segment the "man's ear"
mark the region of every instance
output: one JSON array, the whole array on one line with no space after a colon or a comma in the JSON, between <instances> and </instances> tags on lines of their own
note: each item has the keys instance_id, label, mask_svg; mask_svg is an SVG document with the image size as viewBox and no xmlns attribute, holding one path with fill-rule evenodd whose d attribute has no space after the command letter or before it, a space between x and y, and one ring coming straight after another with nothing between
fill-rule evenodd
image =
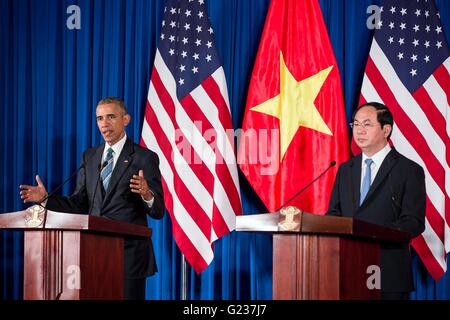
<instances>
[{"instance_id":1,"label":"man's ear","mask_svg":"<svg viewBox=\"0 0 450 320\"><path fill-rule=\"evenodd\" d=\"M129 114L125 114L127 115L124 115L124 125L126 126L130 123L131 119L131 116Z\"/></svg>"},{"instance_id":2,"label":"man's ear","mask_svg":"<svg viewBox=\"0 0 450 320\"><path fill-rule=\"evenodd\" d=\"M385 137L387 138L392 131L392 126L388 124L385 124L383 128Z\"/></svg>"}]
</instances>

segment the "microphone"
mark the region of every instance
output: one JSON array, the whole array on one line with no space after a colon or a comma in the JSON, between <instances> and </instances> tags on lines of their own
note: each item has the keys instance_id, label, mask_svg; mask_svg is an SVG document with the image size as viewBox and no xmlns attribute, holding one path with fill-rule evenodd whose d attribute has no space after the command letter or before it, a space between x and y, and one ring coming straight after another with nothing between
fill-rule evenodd
<instances>
[{"instance_id":1,"label":"microphone","mask_svg":"<svg viewBox=\"0 0 450 320\"><path fill-rule=\"evenodd\" d=\"M85 163L83 163L62 183L56 187L53 191L47 194L47 196L37 203L37 205L45 209L46 208L42 206L43 201L44 202L52 196L60 189L78 173L81 169L85 167Z\"/></svg>"},{"instance_id":2,"label":"microphone","mask_svg":"<svg viewBox=\"0 0 450 320\"><path fill-rule=\"evenodd\" d=\"M94 205L95 198L97 191L99 180L100 182L101 173L103 169L108 163L109 162L105 160L99 167L99 173L97 179L93 196L90 209L89 211L89 215L91 215Z\"/></svg>"},{"instance_id":3,"label":"microphone","mask_svg":"<svg viewBox=\"0 0 450 320\"><path fill-rule=\"evenodd\" d=\"M294 199L298 196L304 191L311 185L320 178L331 168L336 165L336 161L335 160L331 161L328 167L319 175L313 180L301 189L293 196L281 206L274 211L276 212L283 208L284 207Z\"/></svg>"}]
</instances>

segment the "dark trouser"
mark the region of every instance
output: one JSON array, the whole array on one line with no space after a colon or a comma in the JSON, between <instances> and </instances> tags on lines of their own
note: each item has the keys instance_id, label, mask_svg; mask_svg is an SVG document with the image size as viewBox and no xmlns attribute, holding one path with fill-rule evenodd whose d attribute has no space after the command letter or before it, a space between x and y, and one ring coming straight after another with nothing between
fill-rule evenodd
<instances>
[{"instance_id":1,"label":"dark trouser","mask_svg":"<svg viewBox=\"0 0 450 320\"><path fill-rule=\"evenodd\" d=\"M409 292L381 292L380 300L409 300Z\"/></svg>"},{"instance_id":2,"label":"dark trouser","mask_svg":"<svg viewBox=\"0 0 450 320\"><path fill-rule=\"evenodd\" d=\"M124 299L127 300L145 300L145 296L146 278L130 279L125 278L124 285Z\"/></svg>"}]
</instances>

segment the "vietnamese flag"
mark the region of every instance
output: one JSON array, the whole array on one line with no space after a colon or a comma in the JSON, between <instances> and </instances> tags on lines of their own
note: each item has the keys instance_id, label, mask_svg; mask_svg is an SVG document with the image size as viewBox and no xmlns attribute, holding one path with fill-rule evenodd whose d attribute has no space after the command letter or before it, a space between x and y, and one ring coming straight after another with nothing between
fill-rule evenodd
<instances>
[{"instance_id":1,"label":"vietnamese flag","mask_svg":"<svg viewBox=\"0 0 450 320\"><path fill-rule=\"evenodd\" d=\"M238 161L240 168L268 209L274 211L330 166L331 161L337 161L336 165L289 204L310 213L322 214L326 212L337 169L349 156L349 148L345 114L339 71L329 39L320 8L317 0L272 0L266 20L250 83L239 146Z\"/></svg>"}]
</instances>

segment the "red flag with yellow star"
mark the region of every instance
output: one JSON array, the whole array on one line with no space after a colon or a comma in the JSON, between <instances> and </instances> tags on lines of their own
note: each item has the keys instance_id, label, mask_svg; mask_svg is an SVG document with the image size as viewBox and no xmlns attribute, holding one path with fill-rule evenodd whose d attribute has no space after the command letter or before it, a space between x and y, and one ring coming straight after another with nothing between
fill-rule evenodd
<instances>
[{"instance_id":1,"label":"red flag with yellow star","mask_svg":"<svg viewBox=\"0 0 450 320\"><path fill-rule=\"evenodd\" d=\"M317 0L272 0L267 17L249 88L239 147L238 161L241 169L268 209L272 211L283 205L301 189L328 168L332 161L337 161L336 165L289 204L311 213L322 214L326 212L336 172L340 164L348 159L349 151L345 113L339 71Z\"/></svg>"}]
</instances>

